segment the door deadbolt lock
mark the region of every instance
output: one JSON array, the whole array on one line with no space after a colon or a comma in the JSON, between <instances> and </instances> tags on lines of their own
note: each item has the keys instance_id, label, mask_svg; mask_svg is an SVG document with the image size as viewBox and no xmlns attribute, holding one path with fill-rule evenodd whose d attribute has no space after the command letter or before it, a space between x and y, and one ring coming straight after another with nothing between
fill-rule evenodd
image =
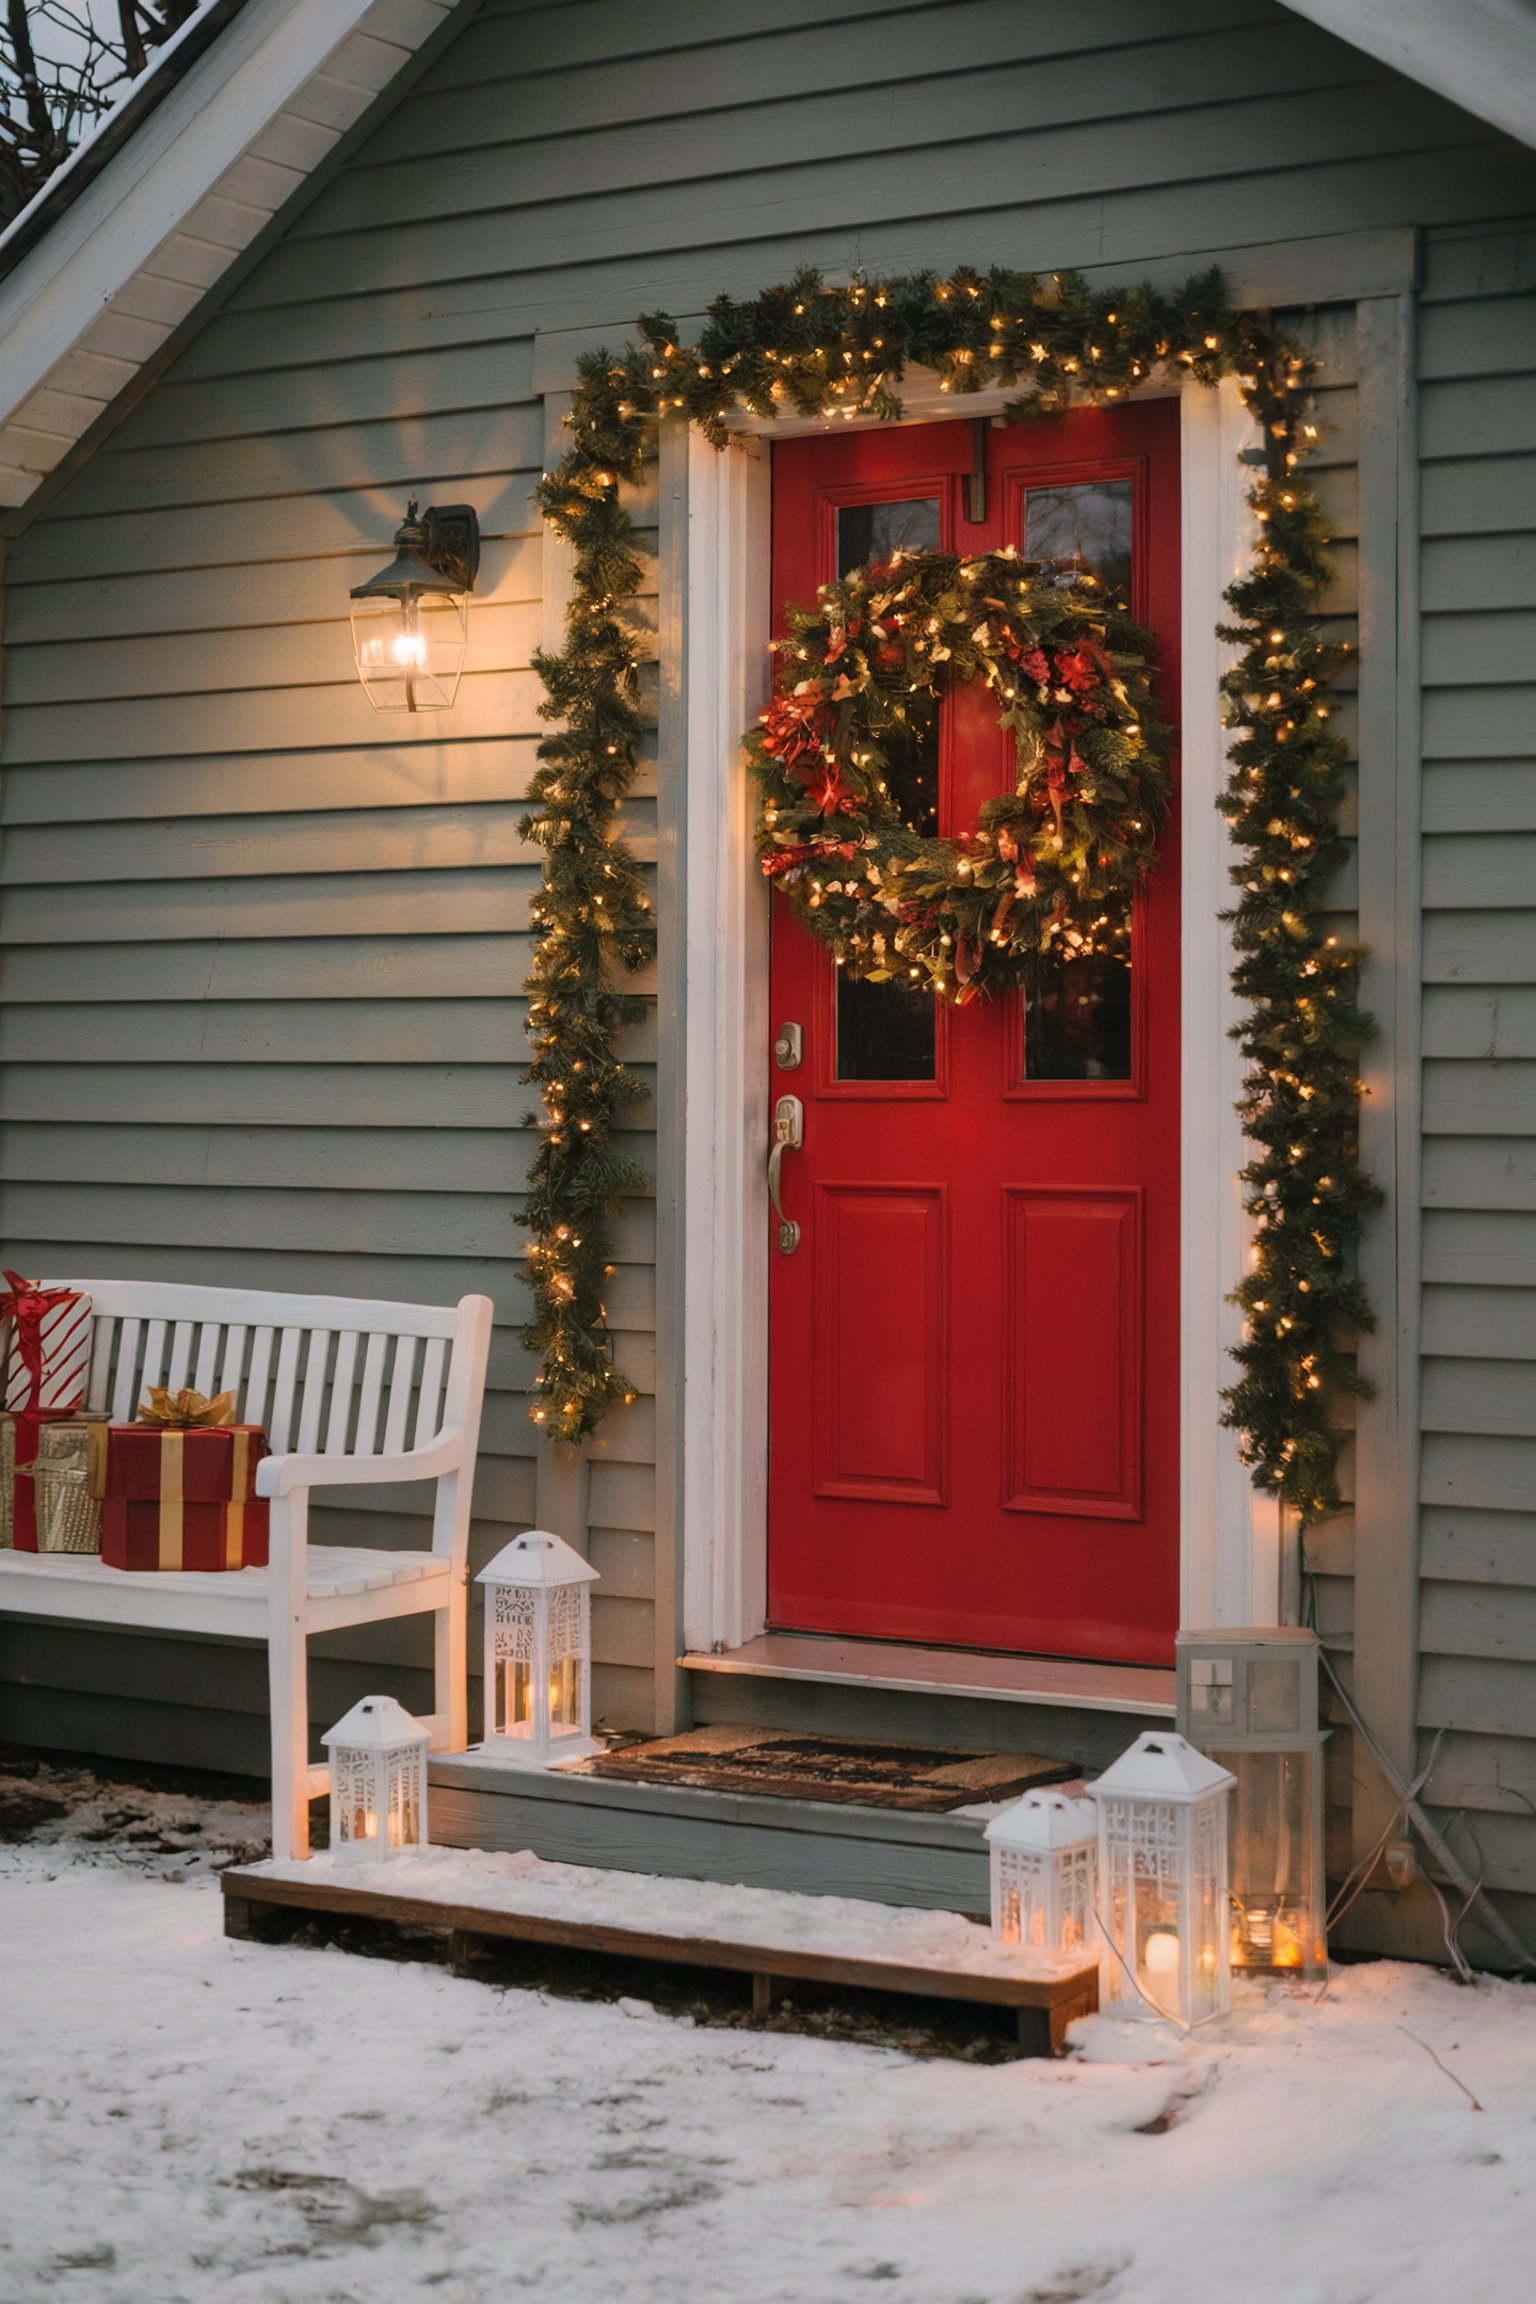
<instances>
[{"instance_id":1,"label":"door deadbolt lock","mask_svg":"<svg viewBox=\"0 0 1536 2304\"><path fill-rule=\"evenodd\" d=\"M804 1115L802 1102L794 1095L783 1095L775 1103L773 1119L773 1134L768 1163L768 1192L778 1223L778 1245L781 1254L791 1255L799 1245L802 1230L797 1222L784 1216L780 1196L780 1169L785 1151L799 1149L803 1145ZM797 1026L791 1028L799 1035Z\"/></svg>"},{"instance_id":2,"label":"door deadbolt lock","mask_svg":"<svg viewBox=\"0 0 1536 2304\"><path fill-rule=\"evenodd\" d=\"M779 1069L789 1071L799 1067L803 1058L803 1028L798 1022L786 1022L780 1026L773 1045L774 1060Z\"/></svg>"}]
</instances>

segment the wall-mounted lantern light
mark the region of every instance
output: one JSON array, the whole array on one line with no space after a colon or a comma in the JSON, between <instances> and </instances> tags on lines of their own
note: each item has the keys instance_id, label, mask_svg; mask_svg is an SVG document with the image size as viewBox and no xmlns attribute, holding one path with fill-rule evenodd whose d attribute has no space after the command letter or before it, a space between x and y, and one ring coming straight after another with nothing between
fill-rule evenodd
<instances>
[{"instance_id":1,"label":"wall-mounted lantern light","mask_svg":"<svg viewBox=\"0 0 1536 2304\"><path fill-rule=\"evenodd\" d=\"M469 505L431 507L419 515L414 498L395 537L396 556L389 566L352 590L352 626L356 667L370 701L378 711L436 711L450 708L455 700L467 647L467 597L479 572L480 542L477 515Z\"/></svg>"}]
</instances>

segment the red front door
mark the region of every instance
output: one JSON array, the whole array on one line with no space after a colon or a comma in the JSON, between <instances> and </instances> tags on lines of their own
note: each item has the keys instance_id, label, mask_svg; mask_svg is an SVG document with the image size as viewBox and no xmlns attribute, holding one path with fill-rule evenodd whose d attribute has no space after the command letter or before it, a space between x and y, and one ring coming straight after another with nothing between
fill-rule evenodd
<instances>
[{"instance_id":1,"label":"red front door","mask_svg":"<svg viewBox=\"0 0 1536 2304\"><path fill-rule=\"evenodd\" d=\"M895 984L852 984L777 902L773 907L771 1096L801 1100L804 1142L782 1156L783 1210L802 1230L792 1254L771 1245L769 1621L779 1628L1161 1664L1171 1663L1178 1585L1179 890L1174 825L1132 925L1131 957L1065 966L1037 993L949 1011ZM1164 713L1178 698L1178 414L1171 401L1002 429L959 422L782 443L774 451L773 601L811 601L819 583L898 546L978 552L1005 547L1123 584L1158 640ZM1011 784L1011 750L980 693L961 693L943 707L936 757L913 768L904 802L911 822L951 835L973 825L983 798ZM978 440L985 446L984 503L972 473Z\"/></svg>"}]
</instances>

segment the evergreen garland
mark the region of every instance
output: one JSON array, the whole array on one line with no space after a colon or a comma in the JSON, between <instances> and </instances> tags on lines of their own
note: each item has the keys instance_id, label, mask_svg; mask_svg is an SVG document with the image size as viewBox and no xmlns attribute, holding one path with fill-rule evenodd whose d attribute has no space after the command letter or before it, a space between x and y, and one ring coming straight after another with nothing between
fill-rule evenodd
<instances>
[{"instance_id":1,"label":"evergreen garland","mask_svg":"<svg viewBox=\"0 0 1536 2304\"><path fill-rule=\"evenodd\" d=\"M1357 1004L1359 951L1329 934L1325 886L1342 853L1336 823L1343 749L1327 725L1327 687L1344 654L1317 633L1318 599L1330 575L1323 510L1296 474L1317 434L1306 413L1316 363L1257 315L1232 310L1214 270L1170 296L1151 288L1098 291L1073 273L1041 275L998 269L830 284L810 269L747 303L718 299L692 347L665 314L643 316L636 344L582 360L567 454L540 487L545 517L575 548L576 570L563 650L536 660L559 731L543 741L527 831L547 853L530 994L530 1030L545 1113L526 1214L535 1313L525 1339L540 1361L533 1416L553 1438L577 1442L632 1388L614 1367L602 1304L619 1204L645 1180L613 1147L613 1129L639 1091L613 1046L640 1006L621 978L650 961L655 935L637 863L617 835L617 812L638 764L640 642L622 612L641 581L632 522L618 495L655 453L658 419L678 414L723 448L734 414L900 417L899 383L909 365L936 371L945 392L1020 386L1008 413L1019 421L1125 398L1153 376L1236 377L1264 436L1265 475L1252 494L1262 533L1253 571L1226 595L1241 656L1223 682L1234 770L1222 804L1237 845L1234 984L1252 1010L1236 1033L1250 1064L1241 1115L1260 1152L1243 1172L1256 1258L1238 1293L1247 1318L1239 1381L1223 1397L1258 1485L1285 1498L1304 1523L1338 1507L1336 1396L1367 1389L1348 1354L1349 1333L1371 1317L1350 1264L1364 1214L1378 1197L1356 1154L1360 1050L1370 1029Z\"/></svg>"}]
</instances>

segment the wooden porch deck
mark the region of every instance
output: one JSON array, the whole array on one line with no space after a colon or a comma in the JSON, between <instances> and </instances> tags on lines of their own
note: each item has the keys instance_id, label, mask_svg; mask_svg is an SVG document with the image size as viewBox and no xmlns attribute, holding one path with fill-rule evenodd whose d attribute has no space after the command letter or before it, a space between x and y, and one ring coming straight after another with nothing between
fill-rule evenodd
<instances>
[{"instance_id":1,"label":"wooden porch deck","mask_svg":"<svg viewBox=\"0 0 1536 2304\"><path fill-rule=\"evenodd\" d=\"M844 1898L701 1887L662 1876L616 1881L610 1872L514 1857L447 1852L435 1847L391 1859L357 1861L329 1854L304 1863L265 1863L226 1871L222 1878L226 1935L278 1942L316 1911L442 1933L455 1969L470 1973L476 1949L508 1941L560 1946L602 1956L737 1973L751 1978L754 2011L765 2014L785 1983L802 1981L1011 2010L1024 2055L1062 2055L1070 2023L1097 2008L1097 1970L1002 1947L960 1918L893 1910Z\"/></svg>"}]
</instances>

